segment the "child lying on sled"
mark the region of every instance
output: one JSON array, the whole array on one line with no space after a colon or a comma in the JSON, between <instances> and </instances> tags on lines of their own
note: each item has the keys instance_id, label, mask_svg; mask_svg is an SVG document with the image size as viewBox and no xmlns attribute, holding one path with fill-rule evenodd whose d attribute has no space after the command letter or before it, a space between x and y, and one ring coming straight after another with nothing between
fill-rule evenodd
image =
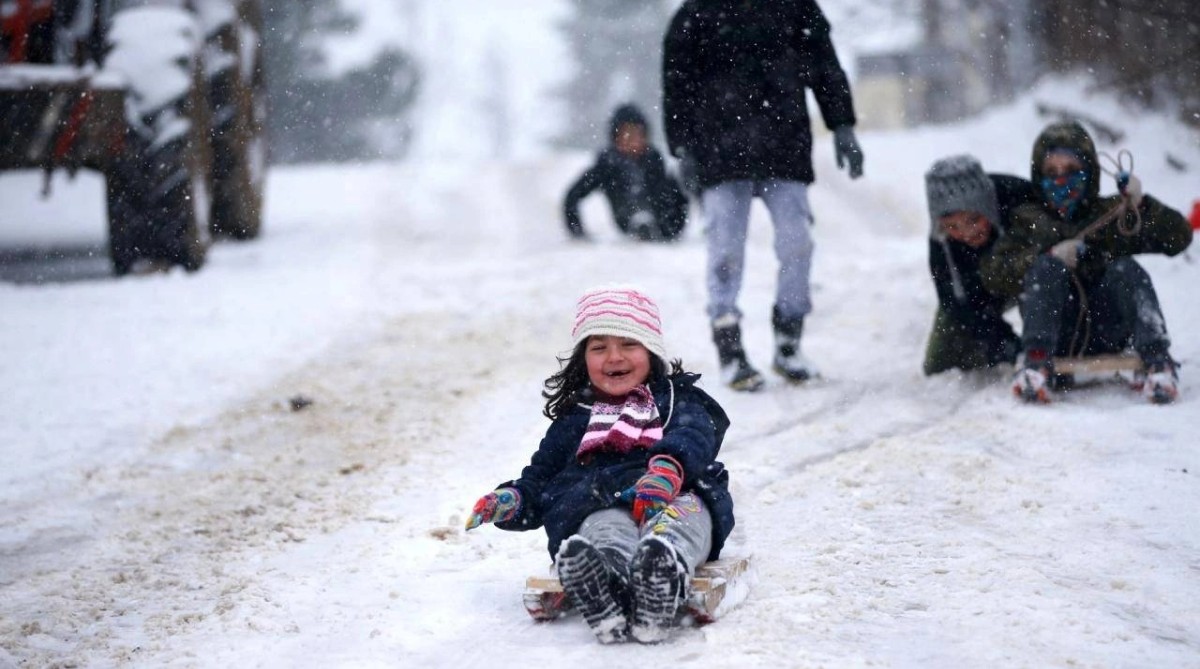
<instances>
[{"instance_id":1,"label":"child lying on sled","mask_svg":"<svg viewBox=\"0 0 1200 669\"><path fill-rule=\"evenodd\" d=\"M492 521L499 529L520 531L546 527L551 555L565 593L602 643L623 642L628 636L647 644L666 639L686 598L691 576L699 564L716 559L735 522L726 471L716 459L729 421L721 407L695 384L699 376L684 372L678 359L668 366L657 304L632 288L603 288L587 292L578 302L573 336L574 350L560 370L545 381L546 415L553 421L520 478L504 483L478 501L467 523L467 530Z\"/></svg>"}]
</instances>

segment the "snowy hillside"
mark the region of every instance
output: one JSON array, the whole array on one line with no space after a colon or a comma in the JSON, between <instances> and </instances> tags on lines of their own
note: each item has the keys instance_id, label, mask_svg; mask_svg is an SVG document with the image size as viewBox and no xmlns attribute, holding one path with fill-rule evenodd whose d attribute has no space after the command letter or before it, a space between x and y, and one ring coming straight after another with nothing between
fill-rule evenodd
<instances>
[{"instance_id":1,"label":"snowy hillside","mask_svg":"<svg viewBox=\"0 0 1200 669\"><path fill-rule=\"evenodd\" d=\"M589 200L583 216L596 244L568 243L559 221L559 196L587 156L551 156L512 163L450 162L276 170L270 177L266 236L252 244L216 246L203 272L43 285L0 284L1 440L6 464L0 477L0 666L642 666L769 667L861 666L1200 667L1200 543L1198 471L1200 316L1194 294L1200 272L1192 258L1147 258L1184 368L1180 403L1154 407L1119 386L1086 390L1050 408L1014 404L1003 375L922 377L918 368L935 301L927 273L922 172L934 158L969 148L991 169L1021 173L1040 120L1033 101L1082 90L1060 81L985 119L939 130L863 135L867 177L854 183L833 168L830 138L817 139L815 303L804 346L827 378L798 389L775 380L762 395L735 395L718 385L703 309L703 244L694 221L678 246L639 246L616 238L601 202ZM662 304L669 348L697 372L734 419L721 457L732 473L738 524L726 554L752 556L756 582L742 605L716 624L684 631L664 646L599 647L578 618L535 625L521 608L523 578L547 568L544 533L461 532L474 498L520 470L545 427L538 390L567 342L574 300L589 285L618 279L642 283ZM1147 191L1182 209L1197 197L1197 138L1158 118L1133 116L1106 100L1090 100L1085 109L1125 128ZM84 176L44 206L29 201L28 176L0 177L4 244L38 235L8 222L54 209L74 223L44 240L103 246L99 182ZM765 212L756 204L743 304L751 358L766 361L774 267ZM1166 150L1191 166L1185 174L1165 166ZM314 404L294 413L287 400L301 394Z\"/></svg>"}]
</instances>

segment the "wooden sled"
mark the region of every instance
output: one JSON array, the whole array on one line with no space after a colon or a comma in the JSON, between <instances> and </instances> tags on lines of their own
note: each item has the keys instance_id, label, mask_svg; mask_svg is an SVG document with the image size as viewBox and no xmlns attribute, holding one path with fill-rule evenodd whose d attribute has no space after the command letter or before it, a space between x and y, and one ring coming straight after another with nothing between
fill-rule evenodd
<instances>
[{"instance_id":1,"label":"wooden sled","mask_svg":"<svg viewBox=\"0 0 1200 669\"><path fill-rule=\"evenodd\" d=\"M691 589L682 615L690 617L694 624L706 624L714 621L743 600L748 590L747 573L749 566L749 557L719 559L699 566L691 582ZM527 579L524 595L524 604L531 617L538 621L554 620L571 612L571 606L556 575L544 576L532 576Z\"/></svg>"},{"instance_id":2,"label":"wooden sled","mask_svg":"<svg viewBox=\"0 0 1200 669\"><path fill-rule=\"evenodd\" d=\"M1144 364L1138 355L1132 352L1081 357L1056 357L1053 362L1053 369L1059 383L1068 387L1108 380L1131 380L1133 376L1144 369Z\"/></svg>"}]
</instances>

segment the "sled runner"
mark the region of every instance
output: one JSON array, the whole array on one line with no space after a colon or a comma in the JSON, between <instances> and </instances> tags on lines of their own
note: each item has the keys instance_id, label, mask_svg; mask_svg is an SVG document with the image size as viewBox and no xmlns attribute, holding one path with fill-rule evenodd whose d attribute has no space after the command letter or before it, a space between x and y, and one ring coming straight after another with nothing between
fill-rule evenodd
<instances>
[{"instance_id":1,"label":"sled runner","mask_svg":"<svg viewBox=\"0 0 1200 669\"><path fill-rule=\"evenodd\" d=\"M748 588L747 577L749 557L719 559L699 566L692 580L688 600L684 607L684 615L691 618L695 624L706 624L714 621L744 600ZM548 621L564 616L571 610L571 606L556 575L532 576L527 579L524 595L524 604L531 617L539 621Z\"/></svg>"}]
</instances>

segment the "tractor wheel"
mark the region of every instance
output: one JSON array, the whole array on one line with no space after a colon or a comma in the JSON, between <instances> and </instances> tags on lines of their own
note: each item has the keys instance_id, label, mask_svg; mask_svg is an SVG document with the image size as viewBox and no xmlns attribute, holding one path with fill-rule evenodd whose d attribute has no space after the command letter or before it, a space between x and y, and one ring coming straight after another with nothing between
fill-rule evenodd
<instances>
[{"instance_id":1,"label":"tractor wheel","mask_svg":"<svg viewBox=\"0 0 1200 669\"><path fill-rule=\"evenodd\" d=\"M209 207L206 180L210 158L205 140L208 127L205 82L201 72L199 31L192 16L180 8L147 5L118 11L108 36L111 48L103 67L123 74L128 82L127 126L122 147L107 167L110 247L115 272L120 275L136 269L142 259L154 265L179 265L192 272L204 265ZM143 27L152 22L160 31L148 34Z\"/></svg>"},{"instance_id":2,"label":"tractor wheel","mask_svg":"<svg viewBox=\"0 0 1200 669\"><path fill-rule=\"evenodd\" d=\"M134 267L135 262L146 254L142 249L146 244L148 225L143 216L144 208L141 203L144 197L141 192L144 188L138 176L137 161L123 154L113 160L106 173L107 214L109 232L108 237L110 256L114 272L118 276L127 275Z\"/></svg>"},{"instance_id":3,"label":"tractor wheel","mask_svg":"<svg viewBox=\"0 0 1200 669\"><path fill-rule=\"evenodd\" d=\"M109 225L109 243L114 272L123 275L135 269L138 261L144 260L153 265L179 265L189 272L200 269L205 261L206 245L200 234L200 222L206 220L203 181L188 156L190 140L185 136L156 147L150 145L130 131L124 152L113 162L106 175Z\"/></svg>"},{"instance_id":4,"label":"tractor wheel","mask_svg":"<svg viewBox=\"0 0 1200 669\"><path fill-rule=\"evenodd\" d=\"M212 206L210 230L213 237L246 240L257 237L261 230L265 164L266 160L265 125L266 108L261 45L262 21L256 3L242 3L237 20L224 25L208 42L217 47L231 65L218 71L208 82L212 124L212 170L211 174Z\"/></svg>"}]
</instances>

